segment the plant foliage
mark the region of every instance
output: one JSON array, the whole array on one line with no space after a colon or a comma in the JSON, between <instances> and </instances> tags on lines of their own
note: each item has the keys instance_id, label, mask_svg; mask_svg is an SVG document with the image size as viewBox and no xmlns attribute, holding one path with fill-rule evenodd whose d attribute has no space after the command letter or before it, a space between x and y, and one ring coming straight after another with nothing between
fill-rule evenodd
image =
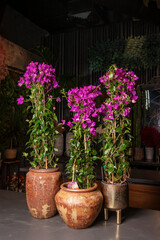
<instances>
[{"instance_id":1,"label":"plant foliage","mask_svg":"<svg viewBox=\"0 0 160 240\"><path fill-rule=\"evenodd\" d=\"M149 35L133 37L129 37L128 39L124 39L108 40L104 42L97 43L89 48L89 59L90 69L94 71L104 71L109 68L110 65L115 64L119 67L138 70L142 70L148 68L152 68L152 67L160 65L160 34L151 34Z\"/></svg>"}]
</instances>

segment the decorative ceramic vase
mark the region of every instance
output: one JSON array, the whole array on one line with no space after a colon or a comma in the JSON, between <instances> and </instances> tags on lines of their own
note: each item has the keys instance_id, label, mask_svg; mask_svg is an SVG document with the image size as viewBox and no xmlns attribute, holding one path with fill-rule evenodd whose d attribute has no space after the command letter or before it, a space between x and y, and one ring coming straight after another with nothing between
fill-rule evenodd
<instances>
[{"instance_id":1,"label":"decorative ceramic vase","mask_svg":"<svg viewBox=\"0 0 160 240\"><path fill-rule=\"evenodd\" d=\"M28 207L32 216L36 218L49 218L55 215L57 211L55 201L55 196L58 191L60 187L60 178L61 174L62 173L58 172L58 168L54 169L38 169L30 168L29 171L26 176L26 198Z\"/></svg>"},{"instance_id":2,"label":"decorative ceramic vase","mask_svg":"<svg viewBox=\"0 0 160 240\"><path fill-rule=\"evenodd\" d=\"M147 162L152 162L153 160L154 152L154 148L152 147L145 147L145 157Z\"/></svg>"},{"instance_id":3,"label":"decorative ceramic vase","mask_svg":"<svg viewBox=\"0 0 160 240\"><path fill-rule=\"evenodd\" d=\"M128 207L128 187L127 183L119 184L108 184L103 181L102 182L102 190L104 198L104 207L110 210L120 210L124 209Z\"/></svg>"},{"instance_id":4,"label":"decorative ceramic vase","mask_svg":"<svg viewBox=\"0 0 160 240\"><path fill-rule=\"evenodd\" d=\"M89 227L95 220L100 212L100 211L102 207L103 198L102 193L97 189L97 185L95 182L93 187L86 189L71 189L67 188L68 183L65 183L61 185L61 189L56 195L55 199L58 211L60 215L66 224L70 227L76 229L80 229Z\"/></svg>"}]
</instances>

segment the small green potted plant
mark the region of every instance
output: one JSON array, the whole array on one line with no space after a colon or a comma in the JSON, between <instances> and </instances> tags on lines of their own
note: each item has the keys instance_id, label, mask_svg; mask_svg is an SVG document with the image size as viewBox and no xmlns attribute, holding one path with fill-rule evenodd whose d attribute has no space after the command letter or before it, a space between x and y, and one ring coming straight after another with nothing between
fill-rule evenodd
<instances>
[{"instance_id":1,"label":"small green potted plant","mask_svg":"<svg viewBox=\"0 0 160 240\"><path fill-rule=\"evenodd\" d=\"M138 97L137 98L135 87L135 81L139 78L131 71L127 71L123 69L119 69L114 65L109 68L109 70L100 79L101 84L104 86L106 97L99 110L102 117L102 123L104 130L101 139L104 144L101 158L103 166L104 174L104 181L102 181L102 188L105 200L105 217L107 213L106 209L117 210L121 210L126 208L128 199L127 194L127 183L126 181L129 176L129 166L130 168L129 159L129 149L131 145L132 138L131 133L131 119L129 118L129 114L131 110L131 103L135 103Z\"/></svg>"},{"instance_id":2,"label":"small green potted plant","mask_svg":"<svg viewBox=\"0 0 160 240\"><path fill-rule=\"evenodd\" d=\"M66 171L69 175L69 179L72 179L71 182L68 182L61 185L61 190L57 193L55 198L58 211L60 215L64 221L69 227L77 229L86 228L92 224L98 215L101 209L102 205L103 198L101 192L97 189L97 185L95 182L95 178L94 165L96 158L97 160L96 152L93 148L93 137L96 131L94 126L96 125L95 120L98 115L95 101L97 97L101 94L98 87L90 85L91 86L77 87L68 91L68 97L67 95L69 109L73 114L72 120L67 123L71 128L72 133L73 133L71 141L70 154L70 158L67 164L67 171Z\"/></svg>"},{"instance_id":3,"label":"small green potted plant","mask_svg":"<svg viewBox=\"0 0 160 240\"><path fill-rule=\"evenodd\" d=\"M24 76L20 78L18 82L18 86L21 87L23 86L27 88L28 97L25 101L30 103L28 109L31 113L32 117L29 121L29 140L26 144L29 151L29 156L28 153L24 153L25 156L29 158L30 163L32 167L29 170L26 177L26 196L28 207L33 217L38 218L48 218L53 216L56 212L56 207L54 199L55 195L59 189L60 183L60 176L61 174L56 167L57 163L57 158L55 152L55 143L58 132L56 130L57 116L56 118L55 110L54 101L55 103L54 94L55 89L59 87L57 80L56 82L55 70L52 66L47 64L35 62L31 62L27 67ZM20 96L17 100L17 104L23 104L24 100L24 96Z\"/></svg>"}]
</instances>

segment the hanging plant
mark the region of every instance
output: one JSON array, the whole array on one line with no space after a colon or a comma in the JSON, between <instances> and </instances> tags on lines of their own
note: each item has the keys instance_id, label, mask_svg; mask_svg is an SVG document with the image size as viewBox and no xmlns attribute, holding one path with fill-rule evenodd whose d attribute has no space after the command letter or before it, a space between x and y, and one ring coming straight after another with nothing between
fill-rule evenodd
<instances>
[{"instance_id":1,"label":"hanging plant","mask_svg":"<svg viewBox=\"0 0 160 240\"><path fill-rule=\"evenodd\" d=\"M89 59L90 69L96 72L99 71L105 71L110 65L115 64L119 67L138 70L142 70L147 68L151 68L160 64L160 34L152 34L150 35L134 37L130 37L127 39L117 39L112 41L108 40L104 42L98 43L96 45L89 48Z\"/></svg>"}]
</instances>

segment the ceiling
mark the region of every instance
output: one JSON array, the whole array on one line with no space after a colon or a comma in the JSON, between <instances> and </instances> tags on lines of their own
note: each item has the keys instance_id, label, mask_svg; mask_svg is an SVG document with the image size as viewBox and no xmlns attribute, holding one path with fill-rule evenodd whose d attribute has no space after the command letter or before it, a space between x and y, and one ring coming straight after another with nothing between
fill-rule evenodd
<instances>
[{"instance_id":1,"label":"ceiling","mask_svg":"<svg viewBox=\"0 0 160 240\"><path fill-rule=\"evenodd\" d=\"M4 2L8 4L22 14L28 18L37 25L46 30L50 32L61 31L72 28L83 28L111 23L112 22L117 22L122 21L128 19L140 19L160 25L160 9L157 8L155 0L149 1L147 8L143 2L144 0L105 0L4 0Z\"/></svg>"}]
</instances>

